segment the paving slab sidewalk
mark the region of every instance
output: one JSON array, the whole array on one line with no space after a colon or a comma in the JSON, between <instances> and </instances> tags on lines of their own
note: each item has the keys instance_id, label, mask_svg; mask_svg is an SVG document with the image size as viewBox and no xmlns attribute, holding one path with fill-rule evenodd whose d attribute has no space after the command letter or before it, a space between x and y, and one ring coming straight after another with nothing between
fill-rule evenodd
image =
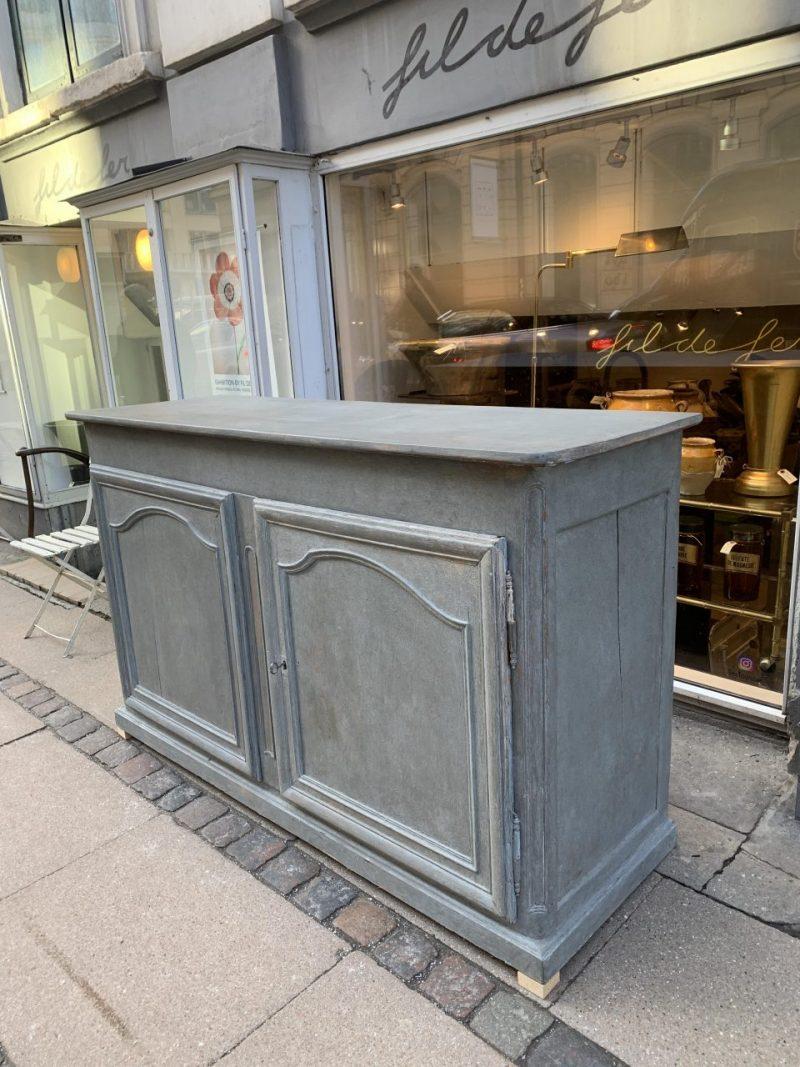
<instances>
[{"instance_id":1,"label":"paving slab sidewalk","mask_svg":"<svg viewBox=\"0 0 800 1067\"><path fill-rule=\"evenodd\" d=\"M107 769L70 746L32 714L15 706L14 718L28 716L31 730L0 746L0 1032L0 1042L16 1067L71 1065L211 1064L220 1061L259 1063L360 1063L380 1064L436 1062L490 1065L506 1062L491 1047L330 930L254 878L245 867L224 856L227 838L211 842L135 792L138 784L165 772L156 770L130 785L116 772L143 759L138 755L116 769Z\"/></svg>"},{"instance_id":2,"label":"paving slab sidewalk","mask_svg":"<svg viewBox=\"0 0 800 1067\"><path fill-rule=\"evenodd\" d=\"M40 598L0 577L0 602L2 606L2 624L0 628L0 656L37 680L94 715L111 728L115 727L114 712L123 703L111 622L92 614L87 618L76 642L74 656L64 657L64 643L37 631L27 640L24 636L41 602ZM49 607L42 622L55 633L69 635L80 608Z\"/></svg>"},{"instance_id":3,"label":"paving slab sidewalk","mask_svg":"<svg viewBox=\"0 0 800 1067\"><path fill-rule=\"evenodd\" d=\"M652 1067L746 1067L796 1067L800 1045L800 941L671 881L664 879L555 1004L553 1014L630 1064Z\"/></svg>"}]
</instances>

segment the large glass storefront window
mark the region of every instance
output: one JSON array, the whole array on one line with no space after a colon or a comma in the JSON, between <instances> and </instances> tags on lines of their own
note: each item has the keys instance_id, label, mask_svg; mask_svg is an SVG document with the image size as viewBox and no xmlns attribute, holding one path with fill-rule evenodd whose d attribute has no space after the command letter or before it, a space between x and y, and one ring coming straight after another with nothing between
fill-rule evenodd
<instances>
[{"instance_id":1,"label":"large glass storefront window","mask_svg":"<svg viewBox=\"0 0 800 1067\"><path fill-rule=\"evenodd\" d=\"M688 462L682 484L677 670L686 679L779 705L783 691L795 486L739 477L746 467L776 466L797 474L799 438L793 367L765 369L770 379L754 386L739 364L794 360L800 347L800 225L795 196L800 176L800 84L786 84L661 106L567 129L533 131L372 166L327 178L336 317L343 391L347 399L583 408L601 405L688 408L703 416L692 436L711 440L710 452L693 469L721 476L693 477ZM790 395L785 434L775 397ZM761 445L769 437L774 451L766 459Z\"/></svg>"},{"instance_id":2,"label":"large glass storefront window","mask_svg":"<svg viewBox=\"0 0 800 1067\"><path fill-rule=\"evenodd\" d=\"M243 293L229 182L225 181L161 200L159 206L180 376L184 397L240 394L250 394L252 390L250 351L244 312Z\"/></svg>"},{"instance_id":3,"label":"large glass storefront window","mask_svg":"<svg viewBox=\"0 0 800 1067\"><path fill-rule=\"evenodd\" d=\"M103 320L117 404L121 405L167 400L168 394L164 371L162 340L153 273L152 250L144 206L136 207L91 219L90 224Z\"/></svg>"},{"instance_id":4,"label":"large glass storefront window","mask_svg":"<svg viewBox=\"0 0 800 1067\"><path fill-rule=\"evenodd\" d=\"M66 418L66 411L100 407L102 402L92 342L81 263L76 245L32 244L7 244L3 250L4 271L20 350L24 355L32 421L37 425L42 444L86 451L86 444L82 425ZM65 457L47 456L44 466L48 490L56 491L86 480L86 468Z\"/></svg>"}]
</instances>

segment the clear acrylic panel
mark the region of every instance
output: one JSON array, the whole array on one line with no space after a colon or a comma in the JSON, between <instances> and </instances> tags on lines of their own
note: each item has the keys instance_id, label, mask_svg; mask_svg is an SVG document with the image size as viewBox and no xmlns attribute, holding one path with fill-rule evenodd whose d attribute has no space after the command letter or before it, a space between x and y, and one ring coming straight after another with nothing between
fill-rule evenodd
<instances>
[{"instance_id":1,"label":"clear acrylic panel","mask_svg":"<svg viewBox=\"0 0 800 1067\"><path fill-rule=\"evenodd\" d=\"M103 320L117 403L126 404L160 401L168 398L163 359L163 348L153 272L152 251L144 206L136 207L91 219L90 230L99 288Z\"/></svg>"},{"instance_id":2,"label":"clear acrylic panel","mask_svg":"<svg viewBox=\"0 0 800 1067\"><path fill-rule=\"evenodd\" d=\"M90 331L84 278L76 244L34 244L5 245L3 253L10 306L24 360L24 371L31 403L35 434L41 444L86 451L86 442L82 425L66 418L67 411L101 406L101 393ZM87 480L86 468L72 460L50 456L43 463L48 490L56 491Z\"/></svg>"},{"instance_id":3,"label":"clear acrylic panel","mask_svg":"<svg viewBox=\"0 0 800 1067\"><path fill-rule=\"evenodd\" d=\"M293 397L293 384L284 282L278 209L278 182L262 179L253 179L253 192L260 264L264 288L263 295L266 311L269 336L268 368L272 396Z\"/></svg>"},{"instance_id":4,"label":"clear acrylic panel","mask_svg":"<svg viewBox=\"0 0 800 1067\"><path fill-rule=\"evenodd\" d=\"M250 395L252 391L250 345L246 330L243 293L229 182L224 181L214 185L164 199L160 203L164 253L182 389L185 397L221 395Z\"/></svg>"}]
</instances>

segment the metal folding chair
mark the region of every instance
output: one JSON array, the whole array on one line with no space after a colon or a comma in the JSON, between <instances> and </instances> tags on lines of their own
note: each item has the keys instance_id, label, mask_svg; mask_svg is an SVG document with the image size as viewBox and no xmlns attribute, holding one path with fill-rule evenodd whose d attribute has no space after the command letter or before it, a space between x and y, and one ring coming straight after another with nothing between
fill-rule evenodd
<instances>
[{"instance_id":1,"label":"metal folding chair","mask_svg":"<svg viewBox=\"0 0 800 1067\"><path fill-rule=\"evenodd\" d=\"M63 454L89 465L89 455L69 449L56 447L20 448L16 454L21 458L28 502L28 534L24 539L10 541L11 545L50 566L55 572L54 578L25 636L29 638L36 629L58 640L66 642L65 657L71 656L74 643L86 617L97 596L105 594L104 570L102 566L97 577L92 578L71 563L73 554L81 548L99 544L99 534L96 527L88 524L92 506L92 493L89 487L86 506L81 524L56 532L34 535L35 516L33 486L29 466L30 456L52 453ZM65 574L88 590L88 595L71 633L68 637L53 633L40 624L39 620L51 602L60 581Z\"/></svg>"}]
</instances>

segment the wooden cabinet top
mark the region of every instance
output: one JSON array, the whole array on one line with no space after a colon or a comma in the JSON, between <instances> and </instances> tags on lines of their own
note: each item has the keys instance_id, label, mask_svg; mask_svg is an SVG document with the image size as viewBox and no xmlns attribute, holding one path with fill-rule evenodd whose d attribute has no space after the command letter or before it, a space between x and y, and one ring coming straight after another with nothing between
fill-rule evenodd
<instances>
[{"instance_id":1,"label":"wooden cabinet top","mask_svg":"<svg viewBox=\"0 0 800 1067\"><path fill-rule=\"evenodd\" d=\"M126 406L73 413L68 416L93 425L108 425L138 431L155 431L354 451L371 451L523 466L550 466L617 449L657 435L680 431L699 421L698 415L624 411L507 408L445 405L431 406L353 401L251 398L211 398Z\"/></svg>"}]
</instances>

